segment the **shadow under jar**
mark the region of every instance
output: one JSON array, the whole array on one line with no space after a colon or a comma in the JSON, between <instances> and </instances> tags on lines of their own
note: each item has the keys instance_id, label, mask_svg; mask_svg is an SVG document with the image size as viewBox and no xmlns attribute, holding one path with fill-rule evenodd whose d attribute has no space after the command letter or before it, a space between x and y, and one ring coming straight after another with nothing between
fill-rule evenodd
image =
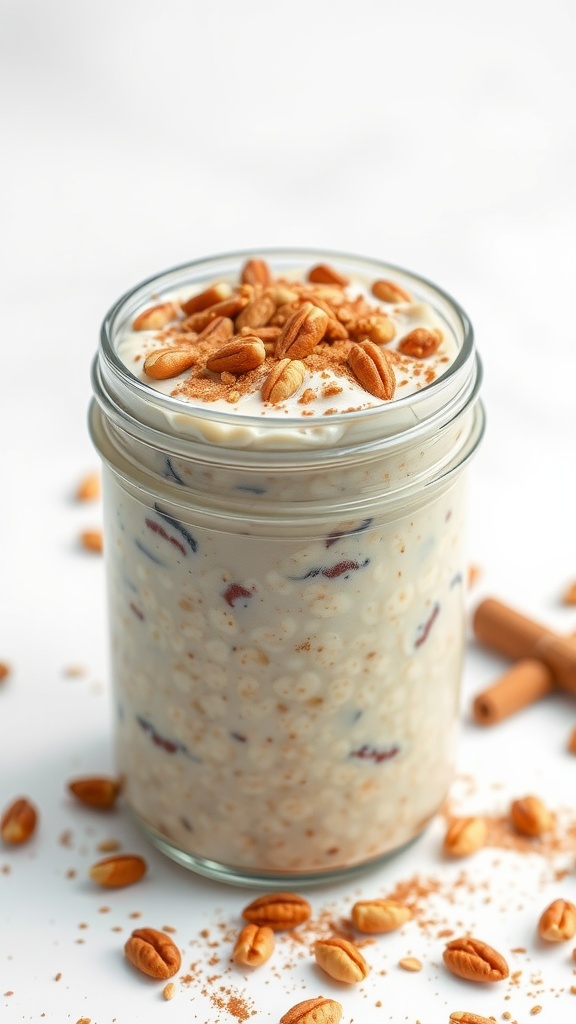
<instances>
[{"instance_id":1,"label":"shadow under jar","mask_svg":"<svg viewBox=\"0 0 576 1024\"><path fill-rule=\"evenodd\" d=\"M456 751L464 631L466 466L482 435L485 416L478 398L481 373L469 321L456 302L433 284L401 269L368 259L314 251L279 250L214 257L161 273L123 295L105 318L93 374L92 437L104 463L104 523L118 762L127 803L151 840L172 858L200 873L226 881L256 885L325 880L360 870L414 840L438 810L451 781ZM265 336L265 360L245 373L205 369L213 308L197 317L195 309L216 282L218 303L229 293L251 301L271 295L266 324L242 329L233 313L228 341ZM284 401L263 401L261 389L283 355L275 337L307 300L330 315L331 330L301 360L306 372L300 388ZM382 399L365 390L346 355L354 345L365 349L369 326L353 314L369 310L393 325L393 337L375 342L396 377L393 396ZM156 380L143 369L150 352L187 348L195 362L176 376ZM434 355L403 352L403 339L420 326L441 340ZM170 306L166 323L134 331L142 311ZM326 264L339 281L309 282L309 268ZM374 281L394 283L387 301L373 297Z\"/></svg>"}]
</instances>

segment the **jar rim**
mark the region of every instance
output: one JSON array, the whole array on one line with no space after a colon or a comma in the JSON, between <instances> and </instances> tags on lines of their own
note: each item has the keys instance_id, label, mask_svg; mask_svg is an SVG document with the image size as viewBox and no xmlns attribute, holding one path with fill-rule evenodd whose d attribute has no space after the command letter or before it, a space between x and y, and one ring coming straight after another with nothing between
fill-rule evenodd
<instances>
[{"instance_id":1,"label":"jar rim","mask_svg":"<svg viewBox=\"0 0 576 1024\"><path fill-rule=\"evenodd\" d=\"M189 261L148 277L124 293L113 305L103 319L100 336L100 350L94 375L95 395L106 411L115 406L119 416L143 426L158 427L169 437L193 439L208 448L243 448L244 444L211 443L201 434L217 423L241 432L263 432L263 417L240 412L215 409L209 405L192 405L153 389L133 374L118 356L115 345L119 330L143 299L182 285L214 281L223 268L238 268L248 259L256 256L297 269L319 259L381 276L384 271L409 284L442 315L459 335L459 350L455 359L437 379L417 391L389 402L360 410L303 417L289 415L264 422L265 433L279 439L269 445L276 451L283 448L289 435L297 435L299 442L293 446L300 452L310 448L333 448L337 437L343 432L382 441L401 437L405 440L444 423L472 402L477 395L481 376L479 361L475 353L473 328L467 315L457 301L439 286L420 275L379 259L324 249L279 247L239 250ZM200 436L191 435L188 420Z\"/></svg>"}]
</instances>

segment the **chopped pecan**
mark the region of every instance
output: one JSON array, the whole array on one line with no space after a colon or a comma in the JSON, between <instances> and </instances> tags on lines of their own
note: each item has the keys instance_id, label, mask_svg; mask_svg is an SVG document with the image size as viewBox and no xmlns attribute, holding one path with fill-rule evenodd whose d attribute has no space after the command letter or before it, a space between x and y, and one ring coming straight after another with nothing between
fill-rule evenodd
<instances>
[{"instance_id":1,"label":"chopped pecan","mask_svg":"<svg viewBox=\"0 0 576 1024\"><path fill-rule=\"evenodd\" d=\"M398 351L405 355L416 358L426 358L434 354L437 350L442 340L442 335L441 331L437 329L431 331L424 327L420 327L413 330L402 338L398 345Z\"/></svg>"},{"instance_id":2,"label":"chopped pecan","mask_svg":"<svg viewBox=\"0 0 576 1024\"><path fill-rule=\"evenodd\" d=\"M311 354L324 335L328 325L329 317L325 311L309 302L304 302L289 319L286 323L277 343L276 354L278 358L302 359Z\"/></svg>"},{"instance_id":3,"label":"chopped pecan","mask_svg":"<svg viewBox=\"0 0 576 1024\"><path fill-rule=\"evenodd\" d=\"M32 836L36 828L38 817L36 809L27 798L21 797L12 802L4 812L0 821L0 836L5 843L12 845L19 845L27 842Z\"/></svg>"},{"instance_id":4,"label":"chopped pecan","mask_svg":"<svg viewBox=\"0 0 576 1024\"><path fill-rule=\"evenodd\" d=\"M341 287L346 287L349 283L349 279L340 273L331 266L327 264L317 264L308 271L308 279L310 282L323 284L334 285Z\"/></svg>"},{"instance_id":5,"label":"chopped pecan","mask_svg":"<svg viewBox=\"0 0 576 1024\"><path fill-rule=\"evenodd\" d=\"M390 400L393 396L395 389L395 375L393 367L386 354L376 345L370 341L364 341L352 345L348 354L347 361L354 375L365 390L376 397L385 400Z\"/></svg>"},{"instance_id":6,"label":"chopped pecan","mask_svg":"<svg viewBox=\"0 0 576 1024\"><path fill-rule=\"evenodd\" d=\"M277 404L284 401L293 395L301 386L306 376L306 367L302 361L285 358L275 363L261 389L262 400Z\"/></svg>"},{"instance_id":7,"label":"chopped pecan","mask_svg":"<svg viewBox=\"0 0 576 1024\"><path fill-rule=\"evenodd\" d=\"M387 280L377 280L373 282L371 290L373 295L378 299L385 302L390 303L411 302L412 298L410 294L402 288L397 283Z\"/></svg>"},{"instance_id":8,"label":"chopped pecan","mask_svg":"<svg viewBox=\"0 0 576 1024\"><path fill-rule=\"evenodd\" d=\"M212 354L206 361L207 370L218 373L226 372L237 375L243 374L261 365L266 358L266 354L263 342L257 337L246 336L241 338L235 338Z\"/></svg>"}]
</instances>

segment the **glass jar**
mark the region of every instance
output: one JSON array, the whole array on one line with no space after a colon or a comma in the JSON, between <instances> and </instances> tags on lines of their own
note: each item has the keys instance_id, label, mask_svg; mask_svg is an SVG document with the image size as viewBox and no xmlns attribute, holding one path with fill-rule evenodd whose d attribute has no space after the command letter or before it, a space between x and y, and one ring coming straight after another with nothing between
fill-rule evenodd
<instances>
[{"instance_id":1,"label":"glass jar","mask_svg":"<svg viewBox=\"0 0 576 1024\"><path fill-rule=\"evenodd\" d=\"M263 254L276 273L289 274L323 258L340 272L365 280L391 277L432 309L456 342L458 354L444 374L417 392L361 411L273 419L187 403L157 391L129 371L116 352L119 337L139 309L192 284L199 292L214 281L235 279L250 253L242 252L192 263L153 277L123 296L105 317L93 377L91 434L104 463L104 524L118 761L126 802L151 840L169 856L198 872L223 880L262 886L332 879L370 865L416 838L438 810L451 781L456 753L464 633L466 466L481 437L485 418L478 397L481 373L469 321L456 302L432 284L408 272L370 260L311 251L280 250Z\"/></svg>"}]
</instances>

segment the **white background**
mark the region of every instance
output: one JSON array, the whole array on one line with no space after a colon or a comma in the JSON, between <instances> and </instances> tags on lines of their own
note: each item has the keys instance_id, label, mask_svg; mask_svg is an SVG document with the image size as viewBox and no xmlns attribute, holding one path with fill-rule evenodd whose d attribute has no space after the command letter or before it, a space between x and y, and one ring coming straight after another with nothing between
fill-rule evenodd
<instances>
[{"instance_id":1,"label":"white background","mask_svg":"<svg viewBox=\"0 0 576 1024\"><path fill-rule=\"evenodd\" d=\"M536 1003L546 1024L574 1021L572 942L545 949L534 934L539 913L556 896L576 900L573 853L558 854L567 876L558 881L547 858L486 849L466 864L450 865L440 855L441 819L409 852L360 882L316 890L310 895L316 913L328 905L345 915L354 897L385 893L412 874L435 875L447 886L462 868L481 887L476 894L460 887L452 903L440 898L437 918L457 933L469 931L500 949L521 977L491 988L457 981L442 966L443 941L414 923L366 948L374 973L354 992L323 977L285 941L274 962L249 977L229 966L229 939L222 938L215 967L201 929L235 928L248 894L197 879L152 851L119 811L107 819L71 805L64 783L76 773L112 771L102 563L79 550L78 532L99 522L99 509L74 503L74 485L97 461L86 430L90 370L101 318L118 295L145 276L186 260L237 248L283 245L324 247L384 258L433 279L458 298L472 319L485 369L486 436L473 468L470 556L484 571L469 604L493 593L561 631L576 630L576 611L561 606L561 591L575 577L576 165L576 8L571 0L464 3L451 0L392 2L198 2L3 0L0 11L1 161L0 165L1 349L0 658L13 667L0 693L0 807L24 793L41 809L38 835L22 850L0 849L0 1012L3 1021L154 1023L161 1014L192 1022L233 1022L237 1019L215 1006L209 974L225 973L225 985L244 994L258 1021L276 1022L294 1001L321 993L341 1000L346 1021L442 1024L458 1008L526 1023ZM470 724L470 698L506 665L470 643L465 670L457 808L505 814L510 798L536 791L556 810L574 807L576 763L564 747L575 716L573 698L559 695L491 731ZM193 979L165 1005L158 985L136 975L121 954L133 924L172 925ZM138 888L102 894L85 879L99 841L112 836L148 857L150 874ZM396 964L408 952L422 958L423 972L407 976ZM70 665L84 666L84 675L65 675Z\"/></svg>"}]
</instances>

